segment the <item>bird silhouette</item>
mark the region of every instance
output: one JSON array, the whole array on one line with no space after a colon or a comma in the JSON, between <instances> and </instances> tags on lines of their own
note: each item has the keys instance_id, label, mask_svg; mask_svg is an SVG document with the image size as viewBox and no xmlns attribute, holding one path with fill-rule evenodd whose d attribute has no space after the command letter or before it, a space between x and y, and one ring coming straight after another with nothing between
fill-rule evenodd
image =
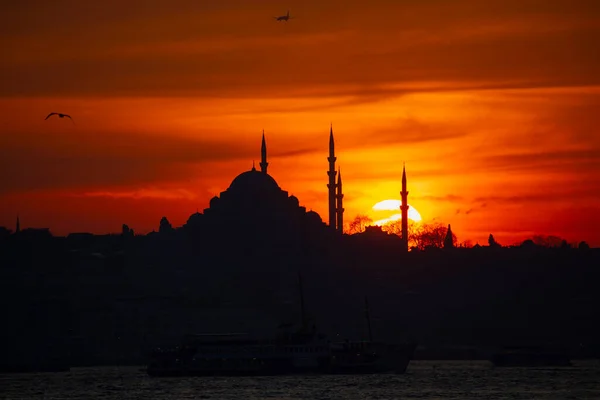
<instances>
[{"instance_id":1,"label":"bird silhouette","mask_svg":"<svg viewBox=\"0 0 600 400\"><path fill-rule=\"evenodd\" d=\"M59 118L63 118L66 117L70 119L74 124L74 122L71 116L67 114L52 112L44 119L46 120L53 115L57 115Z\"/></svg>"}]
</instances>

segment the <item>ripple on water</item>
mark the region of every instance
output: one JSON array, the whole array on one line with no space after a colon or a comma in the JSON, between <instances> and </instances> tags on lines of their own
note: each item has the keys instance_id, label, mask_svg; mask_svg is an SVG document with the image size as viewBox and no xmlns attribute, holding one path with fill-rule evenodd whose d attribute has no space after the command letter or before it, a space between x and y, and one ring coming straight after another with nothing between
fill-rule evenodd
<instances>
[{"instance_id":1,"label":"ripple on water","mask_svg":"<svg viewBox=\"0 0 600 400\"><path fill-rule=\"evenodd\" d=\"M446 362L438 361L413 361L405 375L314 376L183 378L149 378L140 367L115 367L75 368L71 372L55 373L0 375L0 399L45 399L117 399L121 400L142 399L171 400L204 399L278 399L282 400L301 399L479 399L547 399L600 398L600 361L576 362L573 367L532 369L524 368L492 368L488 362L465 361Z\"/></svg>"}]
</instances>

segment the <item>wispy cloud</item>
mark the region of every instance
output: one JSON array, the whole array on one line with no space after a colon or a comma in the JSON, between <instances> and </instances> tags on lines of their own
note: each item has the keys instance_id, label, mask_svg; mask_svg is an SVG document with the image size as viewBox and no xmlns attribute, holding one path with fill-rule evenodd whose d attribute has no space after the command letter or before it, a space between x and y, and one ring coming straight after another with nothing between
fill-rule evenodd
<instances>
[{"instance_id":1,"label":"wispy cloud","mask_svg":"<svg viewBox=\"0 0 600 400\"><path fill-rule=\"evenodd\" d=\"M105 197L119 199L119 198L142 199L164 199L168 200L179 199L185 199L192 200L198 198L198 194L192 191L185 189L171 189L149 188L142 188L142 189L127 191L96 191L84 192L80 194L76 194L76 196L91 197Z\"/></svg>"},{"instance_id":2,"label":"wispy cloud","mask_svg":"<svg viewBox=\"0 0 600 400\"><path fill-rule=\"evenodd\" d=\"M402 118L391 122L389 127L376 129L369 138L369 144L378 145L385 143L396 143L400 144L413 143L419 143L452 139L466 136L467 133L451 126L432 123L426 123L414 118Z\"/></svg>"},{"instance_id":3,"label":"wispy cloud","mask_svg":"<svg viewBox=\"0 0 600 400\"><path fill-rule=\"evenodd\" d=\"M173 180L185 180L194 175L197 164L219 161L237 160L245 157L250 159L256 152L256 144L252 145L247 142L230 142L223 140L203 140L171 135L146 135L128 132L109 134L102 132L76 133L69 132L50 135L40 134L20 135L16 140L14 136L5 136L1 138L2 146L0 150L0 179L3 183L1 190L5 191L47 188L117 186L130 184L134 185ZM31 138L25 141L24 136Z\"/></svg>"}]
</instances>

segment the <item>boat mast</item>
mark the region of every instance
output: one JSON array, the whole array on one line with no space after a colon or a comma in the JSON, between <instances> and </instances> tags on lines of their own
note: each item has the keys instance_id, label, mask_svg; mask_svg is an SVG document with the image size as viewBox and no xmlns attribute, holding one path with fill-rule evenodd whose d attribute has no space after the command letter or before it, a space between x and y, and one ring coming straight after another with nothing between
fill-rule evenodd
<instances>
[{"instance_id":1,"label":"boat mast","mask_svg":"<svg viewBox=\"0 0 600 400\"><path fill-rule=\"evenodd\" d=\"M367 322L368 332L369 341L372 342L372 332L370 316L369 311L368 299L366 295L365 298L365 317Z\"/></svg>"}]
</instances>

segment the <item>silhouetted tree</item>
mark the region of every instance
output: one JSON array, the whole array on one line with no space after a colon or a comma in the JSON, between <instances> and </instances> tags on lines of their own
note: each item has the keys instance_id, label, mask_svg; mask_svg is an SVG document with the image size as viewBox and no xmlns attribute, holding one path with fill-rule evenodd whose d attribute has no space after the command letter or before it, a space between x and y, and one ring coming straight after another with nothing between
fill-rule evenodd
<instances>
[{"instance_id":1,"label":"silhouetted tree","mask_svg":"<svg viewBox=\"0 0 600 400\"><path fill-rule=\"evenodd\" d=\"M402 238L402 219L397 220L393 220L381 226L382 230L390 234L394 234ZM418 227L420 223L413 221L409 219L407 226L408 230L408 241L409 247L415 247L416 245L415 237L418 231Z\"/></svg>"},{"instance_id":2,"label":"silhouetted tree","mask_svg":"<svg viewBox=\"0 0 600 400\"><path fill-rule=\"evenodd\" d=\"M490 234L488 238L488 243L489 247L495 247L493 248L501 247L501 246L495 239L493 235L494 234Z\"/></svg>"},{"instance_id":3,"label":"silhouetted tree","mask_svg":"<svg viewBox=\"0 0 600 400\"><path fill-rule=\"evenodd\" d=\"M536 244L531 239L527 239L522 242L520 246L524 248L532 248L536 247Z\"/></svg>"},{"instance_id":4,"label":"silhouetted tree","mask_svg":"<svg viewBox=\"0 0 600 400\"><path fill-rule=\"evenodd\" d=\"M433 247L440 248L444 247L444 242L448 233L448 228L439 222L427 224L423 223L419 224L414 236L415 246L417 249L422 250ZM452 244L454 247L457 241L456 235L451 232Z\"/></svg>"},{"instance_id":5,"label":"silhouetted tree","mask_svg":"<svg viewBox=\"0 0 600 400\"><path fill-rule=\"evenodd\" d=\"M160 221L159 228L159 233L167 233L173 231L172 225L171 224L165 216L163 216Z\"/></svg>"},{"instance_id":6,"label":"silhouetted tree","mask_svg":"<svg viewBox=\"0 0 600 400\"><path fill-rule=\"evenodd\" d=\"M578 249L582 250L586 250L590 248L590 246L584 241L583 241L579 243L578 248Z\"/></svg>"},{"instance_id":7,"label":"silhouetted tree","mask_svg":"<svg viewBox=\"0 0 600 400\"><path fill-rule=\"evenodd\" d=\"M394 234L401 237L402 233L402 226L401 219L397 219L399 220L394 220L387 223L381 226L382 230L390 234ZM412 221L409 221L409 233L410 231L410 226ZM409 236L410 238L410 233Z\"/></svg>"},{"instance_id":8,"label":"silhouetted tree","mask_svg":"<svg viewBox=\"0 0 600 400\"><path fill-rule=\"evenodd\" d=\"M448 236L448 241L451 237L451 246L454 247L457 245L457 237L450 229L450 237L448 234L448 228L441 223L431 223L415 222L409 219L408 228L408 239L409 247L421 250L430 247L435 247L440 248L444 247L444 242ZM401 237L402 233L401 224L402 224L401 219L392 221L382 226L382 230L383 230L391 234L395 234Z\"/></svg>"},{"instance_id":9,"label":"silhouetted tree","mask_svg":"<svg viewBox=\"0 0 600 400\"><path fill-rule=\"evenodd\" d=\"M466 240L457 244L457 247L464 248L473 248L473 246L472 241L468 240Z\"/></svg>"},{"instance_id":10,"label":"silhouetted tree","mask_svg":"<svg viewBox=\"0 0 600 400\"><path fill-rule=\"evenodd\" d=\"M365 215L359 214L352 220L349 226L349 233L352 234L364 232L366 227L372 224L373 222L371 218Z\"/></svg>"},{"instance_id":11,"label":"silhouetted tree","mask_svg":"<svg viewBox=\"0 0 600 400\"><path fill-rule=\"evenodd\" d=\"M547 248L554 247L559 247L561 246L564 239L561 238L556 236L548 235L536 235L531 238L536 245Z\"/></svg>"}]
</instances>

